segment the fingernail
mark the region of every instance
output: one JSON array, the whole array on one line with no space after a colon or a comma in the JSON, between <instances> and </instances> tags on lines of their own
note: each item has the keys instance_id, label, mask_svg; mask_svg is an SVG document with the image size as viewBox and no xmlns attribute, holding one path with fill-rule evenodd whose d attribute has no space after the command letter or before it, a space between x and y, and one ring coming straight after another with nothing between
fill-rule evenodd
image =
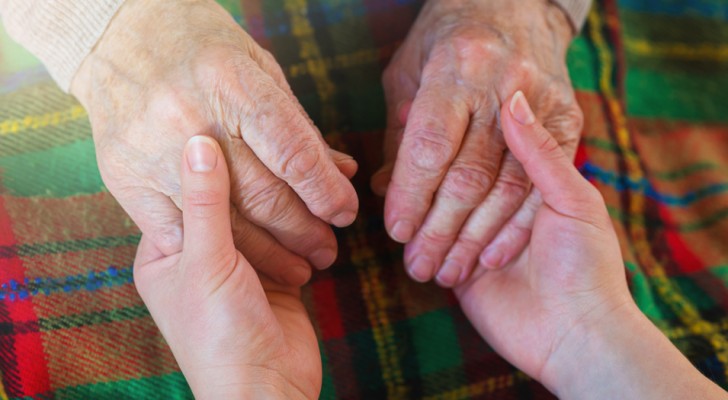
<instances>
[{"instance_id":1,"label":"fingernail","mask_svg":"<svg viewBox=\"0 0 728 400\"><path fill-rule=\"evenodd\" d=\"M344 227L350 225L356 218L356 213L348 211L346 211L337 215L332 218L332 224L338 227Z\"/></svg>"},{"instance_id":2,"label":"fingernail","mask_svg":"<svg viewBox=\"0 0 728 400\"><path fill-rule=\"evenodd\" d=\"M324 269L332 265L336 259L336 253L333 249L323 248L315 251L310 254L308 258L311 263L318 269Z\"/></svg>"},{"instance_id":3,"label":"fingernail","mask_svg":"<svg viewBox=\"0 0 728 400\"><path fill-rule=\"evenodd\" d=\"M199 135L191 138L187 143L186 155L189 167L194 172L208 172L214 169L217 163L217 153L213 139L206 136Z\"/></svg>"},{"instance_id":4,"label":"fingernail","mask_svg":"<svg viewBox=\"0 0 728 400\"><path fill-rule=\"evenodd\" d=\"M457 283L460 274L459 270L461 264L453 260L446 260L438 273L435 278L438 283L442 286L447 287L451 287Z\"/></svg>"},{"instance_id":5,"label":"fingernail","mask_svg":"<svg viewBox=\"0 0 728 400\"><path fill-rule=\"evenodd\" d=\"M421 282L425 282L431 279L431 274L435 267L434 263L429 257L423 256L417 256L414 260L410 266L409 269L410 276L416 281Z\"/></svg>"},{"instance_id":6,"label":"fingernail","mask_svg":"<svg viewBox=\"0 0 728 400\"><path fill-rule=\"evenodd\" d=\"M501 251L497 248L489 247L484 251L479 260L482 265L488 269L495 269L500 267L503 259L503 255Z\"/></svg>"},{"instance_id":7,"label":"fingernail","mask_svg":"<svg viewBox=\"0 0 728 400\"><path fill-rule=\"evenodd\" d=\"M405 243L409 241L412 237L415 229L413 224L407 221L399 221L394 224L391 233L391 237L396 241L400 243Z\"/></svg>"},{"instance_id":8,"label":"fingernail","mask_svg":"<svg viewBox=\"0 0 728 400\"><path fill-rule=\"evenodd\" d=\"M509 106L510 111L512 115L516 121L523 125L532 125L535 121L535 116L532 111L522 91L518 90L513 97Z\"/></svg>"}]
</instances>

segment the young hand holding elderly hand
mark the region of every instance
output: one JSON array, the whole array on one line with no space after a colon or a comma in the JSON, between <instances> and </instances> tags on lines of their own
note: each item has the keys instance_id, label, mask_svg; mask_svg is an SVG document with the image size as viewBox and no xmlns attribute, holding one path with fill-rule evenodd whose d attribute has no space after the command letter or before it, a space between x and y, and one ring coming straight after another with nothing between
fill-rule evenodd
<instances>
[{"instance_id":1,"label":"young hand holding elderly hand","mask_svg":"<svg viewBox=\"0 0 728 400\"><path fill-rule=\"evenodd\" d=\"M582 114L576 102L566 66L565 56L573 35L573 29L565 13L551 0L463 0L447 1L431 0L426 3L404 42L385 71L383 81L386 96L388 120L385 141L385 165L372 179L373 190L385 195L385 224L392 238L406 244L404 260L410 276L419 281L434 279L442 286L451 287L463 282L477 265L501 266L519 253L529 240L523 232L529 231L541 200L530 189L530 182L517 160L508 152L498 125L499 107L518 89L535 105L535 111L569 156L573 156L581 132Z\"/></svg>"},{"instance_id":2,"label":"young hand holding elderly hand","mask_svg":"<svg viewBox=\"0 0 728 400\"><path fill-rule=\"evenodd\" d=\"M212 0L156 1L126 0L114 17L96 46L86 58L74 78L71 90L89 112L100 170L106 186L150 240L166 255L178 253L182 246L181 192L178 160L187 139L198 134L214 135L230 163L233 221L236 245L255 267L282 283L303 284L310 276L310 265L323 269L334 262L337 252L335 237L329 225L345 226L353 221L358 210L358 199L349 179L358 167L352 158L330 149L293 95L277 62L248 35L221 6Z\"/></svg>"},{"instance_id":3,"label":"young hand holding elderly hand","mask_svg":"<svg viewBox=\"0 0 728 400\"><path fill-rule=\"evenodd\" d=\"M299 286L279 284L256 272L235 246L232 229L229 196L231 184L222 150L214 140L205 136L195 136L187 142L181 167L181 196L184 224L184 242L180 251L167 255L145 234L138 248L134 269L134 277L137 289L172 350L196 397L204 399L317 399L321 384L321 359L315 335L301 300Z\"/></svg>"},{"instance_id":4,"label":"young hand holding elderly hand","mask_svg":"<svg viewBox=\"0 0 728 400\"><path fill-rule=\"evenodd\" d=\"M478 331L500 355L543 384L561 399L645 399L726 398L725 393L700 373L638 309L628 290L618 241L600 193L580 175L554 137L536 119L522 93L518 93L501 108L501 123L508 148L523 167L543 202L536 212L532 231L523 233L531 239L523 252L502 268L479 267L455 292L465 313Z\"/></svg>"},{"instance_id":5,"label":"young hand holding elderly hand","mask_svg":"<svg viewBox=\"0 0 728 400\"><path fill-rule=\"evenodd\" d=\"M582 178L554 138L536 119L520 91L501 108L501 120L506 143L533 182L542 204L537 211L530 242L521 254L502 268L480 267L454 290L464 311L477 330L498 353L564 399L660 398L725 398L722 390L699 373L636 307L628 291L617 239L599 192ZM186 238L181 253L164 256L146 237L139 248L135 269L135 278L139 291L164 335L197 397L207 398L317 398L321 383L321 366L316 339L296 287L277 285L258 275L234 247L227 198L229 191L227 171L220 148L208 138L196 137L187 144L182 169L182 202Z\"/></svg>"}]
</instances>

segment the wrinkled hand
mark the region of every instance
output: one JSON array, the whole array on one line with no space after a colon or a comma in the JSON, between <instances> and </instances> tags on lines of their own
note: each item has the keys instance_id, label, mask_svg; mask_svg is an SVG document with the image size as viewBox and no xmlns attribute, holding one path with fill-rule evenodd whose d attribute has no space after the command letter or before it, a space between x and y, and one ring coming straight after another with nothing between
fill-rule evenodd
<instances>
[{"instance_id":1,"label":"wrinkled hand","mask_svg":"<svg viewBox=\"0 0 728 400\"><path fill-rule=\"evenodd\" d=\"M310 263L323 269L334 262L337 248L334 235L327 222L341 227L353 221L358 208L357 197L348 179L358 168L352 157L330 150L293 95L280 68L270 54L259 46L234 21L227 12L211 0L169 2L128 0L120 9L94 50L85 60L74 79L72 90L89 112L96 145L99 168L106 185L146 236L165 255L179 253L182 243L182 226L179 158L185 142L195 134L214 136L220 143L230 165L235 242L254 266L280 282L302 284L310 277Z\"/></svg>"},{"instance_id":2,"label":"wrinkled hand","mask_svg":"<svg viewBox=\"0 0 728 400\"><path fill-rule=\"evenodd\" d=\"M384 166L372 179L372 188L381 195L386 191L385 224L392 238L405 244L405 263L411 276L420 282L435 278L442 286L454 286L464 281L477 264L498 268L519 253L526 244L535 213L541 203L538 196L530 191L530 182L520 165L506 148L498 122L499 106L518 89L523 90L540 118L570 157L574 155L581 128L582 114L576 103L565 64L565 53L572 36L572 30L563 12L547 0L460 0L454 1L428 0L404 43L385 72L383 80L388 110Z\"/></svg>"},{"instance_id":3,"label":"wrinkled hand","mask_svg":"<svg viewBox=\"0 0 728 400\"><path fill-rule=\"evenodd\" d=\"M182 199L184 214L184 242L182 251L166 256L146 235L142 236L134 268L134 277L137 289L169 345L196 397L202 399L318 399L322 376L320 355L314 331L300 298L300 290L297 286L275 284L259 275L234 247L229 209L229 180L225 161L217 143L208 137L200 136L190 140L185 150L185 159L182 163Z\"/></svg>"}]
</instances>

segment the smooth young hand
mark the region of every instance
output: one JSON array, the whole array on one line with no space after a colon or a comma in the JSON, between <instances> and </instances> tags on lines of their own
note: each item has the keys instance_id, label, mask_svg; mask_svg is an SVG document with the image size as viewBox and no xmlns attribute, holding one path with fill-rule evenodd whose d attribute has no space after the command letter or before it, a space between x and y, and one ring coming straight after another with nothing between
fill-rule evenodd
<instances>
[{"instance_id":1,"label":"smooth young hand","mask_svg":"<svg viewBox=\"0 0 728 400\"><path fill-rule=\"evenodd\" d=\"M543 200L543 205L538 209L532 231L524 231L531 241L519 257L501 269L481 267L455 291L465 313L478 331L498 353L522 370L542 383L561 398L584 399L605 399L724 398L725 394L714 384L701 375L638 309L629 293L617 238L600 193L582 177L555 139L536 119L522 93L518 92L501 108L501 122L508 148L522 165Z\"/></svg>"},{"instance_id":2,"label":"smooth young hand","mask_svg":"<svg viewBox=\"0 0 728 400\"><path fill-rule=\"evenodd\" d=\"M182 202L184 225L184 241L182 251L166 256L145 234L139 246L134 267L134 277L137 289L170 347L196 397L202 399L318 399L322 376L320 355L314 331L300 297L300 287L277 284L257 273L234 245L231 227L229 192L230 184L226 163L218 143L207 136L195 136L187 144L181 168Z\"/></svg>"}]
</instances>

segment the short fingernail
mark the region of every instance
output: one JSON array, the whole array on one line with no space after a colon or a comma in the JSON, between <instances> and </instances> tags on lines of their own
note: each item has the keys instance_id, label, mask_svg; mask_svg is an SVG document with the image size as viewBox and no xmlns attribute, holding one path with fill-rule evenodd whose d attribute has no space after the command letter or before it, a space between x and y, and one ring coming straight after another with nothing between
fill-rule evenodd
<instances>
[{"instance_id":1,"label":"short fingernail","mask_svg":"<svg viewBox=\"0 0 728 400\"><path fill-rule=\"evenodd\" d=\"M191 138L187 143L186 155L189 167L194 172L208 172L214 169L217 163L217 155L214 140L206 136L199 135Z\"/></svg>"},{"instance_id":2,"label":"short fingernail","mask_svg":"<svg viewBox=\"0 0 728 400\"><path fill-rule=\"evenodd\" d=\"M401 243L405 243L409 241L412 237L415 229L413 224L407 221L401 220L395 223L391 231L391 235L394 240Z\"/></svg>"},{"instance_id":3,"label":"short fingernail","mask_svg":"<svg viewBox=\"0 0 728 400\"><path fill-rule=\"evenodd\" d=\"M518 90L513 97L510 103L509 108L512 115L516 121L523 125L532 125L535 121L535 116L532 111L522 91Z\"/></svg>"},{"instance_id":4,"label":"short fingernail","mask_svg":"<svg viewBox=\"0 0 728 400\"><path fill-rule=\"evenodd\" d=\"M415 280L419 282L425 282L431 279L431 274L435 267L434 263L429 257L423 256L417 256L411 264L409 268L409 272L411 277Z\"/></svg>"},{"instance_id":5,"label":"short fingernail","mask_svg":"<svg viewBox=\"0 0 728 400\"><path fill-rule=\"evenodd\" d=\"M502 252L498 248L489 247L484 251L479 260L481 264L485 267L489 269L495 269L501 267L503 256Z\"/></svg>"},{"instance_id":6,"label":"short fingernail","mask_svg":"<svg viewBox=\"0 0 728 400\"><path fill-rule=\"evenodd\" d=\"M457 283L460 273L460 263L453 260L446 260L438 273L435 278L440 285L447 287L451 287Z\"/></svg>"},{"instance_id":7,"label":"short fingernail","mask_svg":"<svg viewBox=\"0 0 728 400\"><path fill-rule=\"evenodd\" d=\"M310 254L308 258L311 263L318 269L323 269L328 267L332 265L336 259L336 253L333 249L323 248L315 251Z\"/></svg>"},{"instance_id":8,"label":"short fingernail","mask_svg":"<svg viewBox=\"0 0 728 400\"><path fill-rule=\"evenodd\" d=\"M356 213L348 211L346 211L337 215L332 218L332 224L338 227L344 227L350 225L356 218Z\"/></svg>"}]
</instances>

